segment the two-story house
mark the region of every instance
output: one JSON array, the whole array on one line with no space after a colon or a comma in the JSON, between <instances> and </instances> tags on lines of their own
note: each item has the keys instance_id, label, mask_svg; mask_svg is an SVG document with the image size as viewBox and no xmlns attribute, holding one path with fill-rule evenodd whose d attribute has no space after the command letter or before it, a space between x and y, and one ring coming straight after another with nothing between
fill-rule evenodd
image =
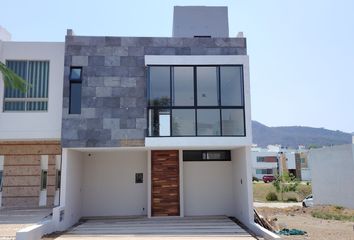
<instances>
[{"instance_id":1,"label":"two-story house","mask_svg":"<svg viewBox=\"0 0 354 240\"><path fill-rule=\"evenodd\" d=\"M64 43L46 42L17 42L11 41L11 35L4 29L0 27L0 60L27 82L27 91L23 92L10 88L5 88L0 75L0 198L0 207L31 207L46 206L51 207L59 204L60 171L61 149L60 145L61 131L62 94L63 84Z\"/></svg>"},{"instance_id":2,"label":"two-story house","mask_svg":"<svg viewBox=\"0 0 354 240\"><path fill-rule=\"evenodd\" d=\"M59 216L58 229L65 229L77 222L81 217L142 215L147 217L170 216L226 215L235 217L250 227L254 227L250 151L252 140L251 126L249 64L245 38L241 35L229 38L227 7L174 7L173 37L119 37L77 36L69 29L65 43L65 53L62 130L62 183L60 207L55 209L54 216Z\"/></svg>"}]
</instances>

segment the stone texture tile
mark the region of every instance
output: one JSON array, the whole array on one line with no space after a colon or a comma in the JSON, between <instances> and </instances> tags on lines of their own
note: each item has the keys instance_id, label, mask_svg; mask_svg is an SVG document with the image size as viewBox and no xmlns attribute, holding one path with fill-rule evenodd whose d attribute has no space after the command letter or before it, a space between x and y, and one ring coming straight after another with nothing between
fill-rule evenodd
<instances>
[{"instance_id":1,"label":"stone texture tile","mask_svg":"<svg viewBox=\"0 0 354 240\"><path fill-rule=\"evenodd\" d=\"M240 55L247 54L245 38L213 38L209 39L187 38L121 37L97 37L67 36L65 46L64 87L63 100L62 147L103 147L118 146L135 142L140 144L144 142L146 127L146 108L147 104L146 93L146 68L143 55ZM70 68L74 63L83 65L82 105L81 114L73 115L68 114L69 96L69 81L68 77Z\"/></svg>"}]
</instances>

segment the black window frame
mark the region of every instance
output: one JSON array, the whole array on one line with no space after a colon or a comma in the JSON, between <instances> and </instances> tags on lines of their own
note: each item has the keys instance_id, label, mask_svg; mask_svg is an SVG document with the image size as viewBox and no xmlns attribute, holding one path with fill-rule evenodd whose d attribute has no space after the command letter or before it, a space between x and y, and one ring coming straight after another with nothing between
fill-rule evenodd
<instances>
[{"instance_id":1,"label":"black window frame","mask_svg":"<svg viewBox=\"0 0 354 240\"><path fill-rule=\"evenodd\" d=\"M81 114L81 107L82 89L82 74L83 68L80 66L72 66L70 67L69 78L69 114ZM80 105L79 112L72 112L71 106L72 100L72 95L71 97L72 91L72 84L80 84L81 92L80 101ZM79 79L71 77L73 68L74 69L80 69L80 77Z\"/></svg>"},{"instance_id":2,"label":"black window frame","mask_svg":"<svg viewBox=\"0 0 354 240\"><path fill-rule=\"evenodd\" d=\"M231 161L231 151L229 150L183 150L182 156L183 154L183 161L188 161L193 162L197 161L198 162L219 161ZM215 153L215 152L224 154L225 158L212 159L208 159L208 153ZM191 156L185 156L189 153L192 153L196 155L200 155L200 157L195 158L191 158Z\"/></svg>"},{"instance_id":3,"label":"black window frame","mask_svg":"<svg viewBox=\"0 0 354 240\"><path fill-rule=\"evenodd\" d=\"M147 65L147 90L146 94L147 98L147 123L146 136L154 138L159 137L221 137L246 137L247 135L246 131L247 125L245 115L245 105L244 72L244 65L240 64L227 64L197 65L169 65L155 64ZM241 67L241 82L242 106L221 106L221 92L220 67L227 66ZM173 81L173 67L193 67L193 74L194 96L194 106L172 106L173 98L172 87ZM216 67L217 74L218 96L218 106L198 106L197 101L198 96L197 93L197 67ZM169 106L150 106L150 67L163 67L170 67L170 102ZM174 109L191 109L195 110L195 135L184 135L172 136L172 120L173 116L172 111ZM198 135L198 125L197 110L199 109L215 109L219 110L220 120L220 135ZM243 134L233 135L223 135L222 116L222 109L239 109L243 110L243 121L244 125ZM170 112L170 136L153 136L149 134L150 130L150 125L149 121L150 117L150 110L157 110L160 109L168 109Z\"/></svg>"},{"instance_id":4,"label":"black window frame","mask_svg":"<svg viewBox=\"0 0 354 240\"><path fill-rule=\"evenodd\" d=\"M0 170L0 192L2 192L3 180L3 170Z\"/></svg>"}]
</instances>

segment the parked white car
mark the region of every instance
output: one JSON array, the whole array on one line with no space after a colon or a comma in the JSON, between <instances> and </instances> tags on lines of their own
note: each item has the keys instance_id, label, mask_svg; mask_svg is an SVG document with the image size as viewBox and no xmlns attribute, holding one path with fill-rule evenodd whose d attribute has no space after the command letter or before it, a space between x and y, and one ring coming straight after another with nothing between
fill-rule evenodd
<instances>
[{"instance_id":1,"label":"parked white car","mask_svg":"<svg viewBox=\"0 0 354 240\"><path fill-rule=\"evenodd\" d=\"M312 207L314 205L313 200L313 196L312 194L308 196L302 201L302 206L305 207Z\"/></svg>"}]
</instances>

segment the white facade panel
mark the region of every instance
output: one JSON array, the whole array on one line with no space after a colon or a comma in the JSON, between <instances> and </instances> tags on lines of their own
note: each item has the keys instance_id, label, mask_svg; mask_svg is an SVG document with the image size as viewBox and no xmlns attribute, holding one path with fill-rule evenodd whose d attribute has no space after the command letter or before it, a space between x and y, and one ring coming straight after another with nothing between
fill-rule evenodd
<instances>
[{"instance_id":1,"label":"white facade panel","mask_svg":"<svg viewBox=\"0 0 354 240\"><path fill-rule=\"evenodd\" d=\"M49 61L49 78L48 101L48 111L42 112L4 112L3 108L4 90L4 86L2 78L0 82L0 140L18 140L47 139L60 139L61 133L62 103L63 84L64 62L64 43L16 42L0 42L0 59L3 63L7 60L42 60Z\"/></svg>"},{"instance_id":2,"label":"white facade panel","mask_svg":"<svg viewBox=\"0 0 354 240\"><path fill-rule=\"evenodd\" d=\"M185 161L183 164L184 199L184 216L209 215L232 215L235 211L234 198L232 189L233 183L233 170L231 161L213 161L209 162L195 161Z\"/></svg>"},{"instance_id":3,"label":"white facade panel","mask_svg":"<svg viewBox=\"0 0 354 240\"><path fill-rule=\"evenodd\" d=\"M106 153L108 152L93 153L88 156L88 153L84 153L85 157L83 164L83 176L82 195L81 199L82 205L82 216L117 216L140 215L147 215L147 158L146 151L119 151ZM144 178L143 183L135 183L135 173L143 173Z\"/></svg>"}]
</instances>

